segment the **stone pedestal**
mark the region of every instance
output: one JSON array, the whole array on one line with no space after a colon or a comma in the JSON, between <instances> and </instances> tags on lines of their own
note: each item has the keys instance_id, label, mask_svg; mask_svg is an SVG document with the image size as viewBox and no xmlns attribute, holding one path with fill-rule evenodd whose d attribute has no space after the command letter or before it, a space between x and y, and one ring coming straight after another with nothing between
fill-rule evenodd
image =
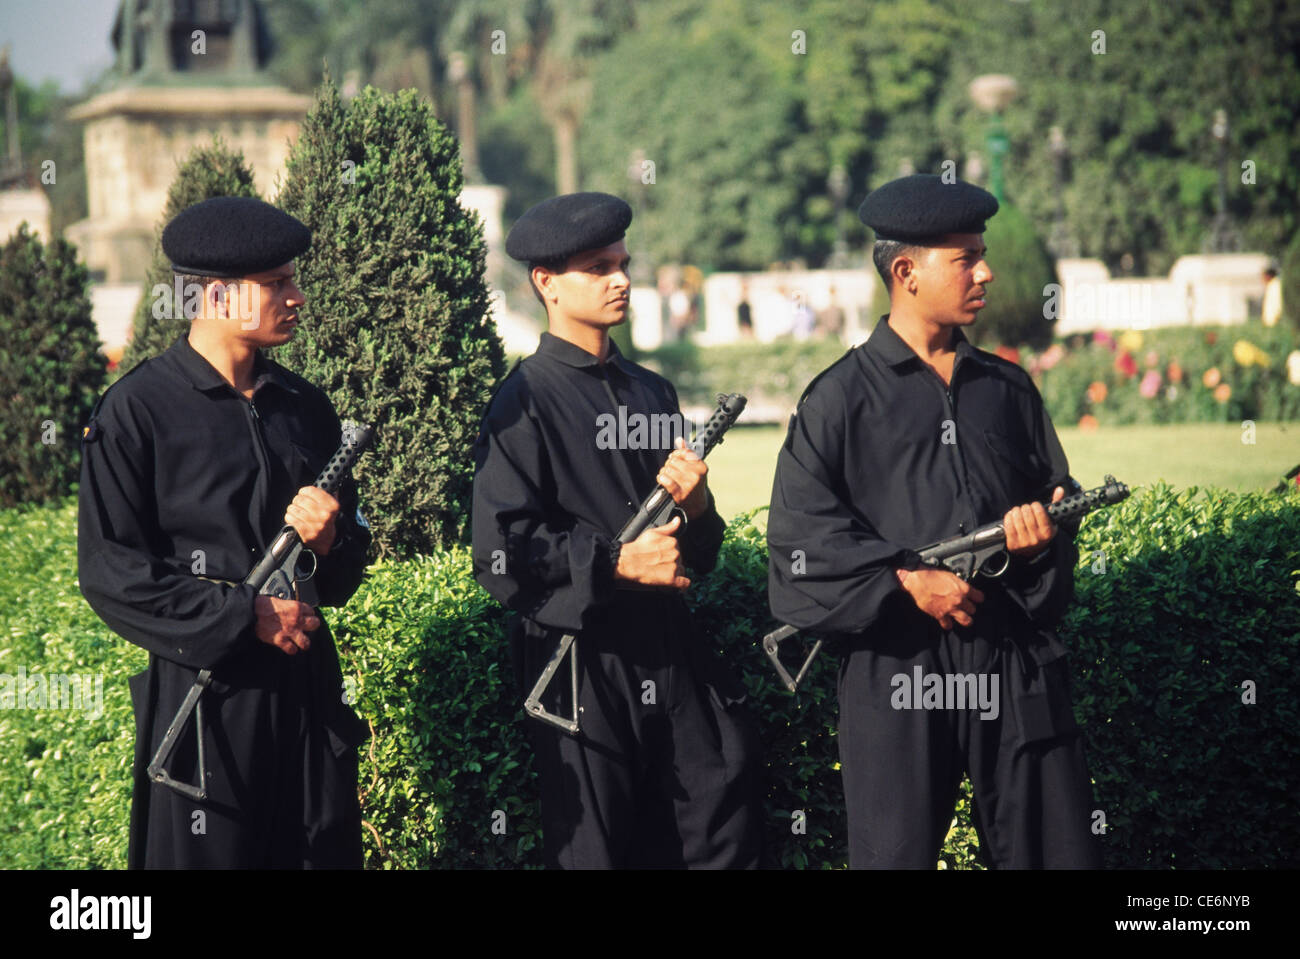
<instances>
[{"instance_id":1,"label":"stone pedestal","mask_svg":"<svg viewBox=\"0 0 1300 959\"><path fill-rule=\"evenodd\" d=\"M85 152L89 217L67 228L68 239L77 244L92 274L108 283L141 282L145 277L168 190L182 161L194 148L209 145L217 135L229 149L241 151L254 175L256 187L265 197L274 198L287 155L311 100L278 87L137 86L117 89L96 97L69 112L72 119L85 122Z\"/></svg>"}]
</instances>

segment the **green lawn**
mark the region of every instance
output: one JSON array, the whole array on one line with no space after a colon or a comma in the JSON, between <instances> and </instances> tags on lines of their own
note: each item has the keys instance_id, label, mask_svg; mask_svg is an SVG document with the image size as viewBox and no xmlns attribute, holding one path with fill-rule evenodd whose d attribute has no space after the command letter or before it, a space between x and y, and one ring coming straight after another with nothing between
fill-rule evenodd
<instances>
[{"instance_id":1,"label":"green lawn","mask_svg":"<svg viewBox=\"0 0 1300 959\"><path fill-rule=\"evenodd\" d=\"M1107 472L1133 487L1152 484L1161 478L1177 488L1215 486L1242 492L1269 488L1300 461L1300 423L1257 424L1254 445L1243 444L1240 424L1191 424L1109 427L1087 434L1073 427L1058 430L1075 478L1087 488L1099 485ZM786 434L783 427L734 428L709 457L710 485L723 517L769 502L777 454Z\"/></svg>"}]
</instances>

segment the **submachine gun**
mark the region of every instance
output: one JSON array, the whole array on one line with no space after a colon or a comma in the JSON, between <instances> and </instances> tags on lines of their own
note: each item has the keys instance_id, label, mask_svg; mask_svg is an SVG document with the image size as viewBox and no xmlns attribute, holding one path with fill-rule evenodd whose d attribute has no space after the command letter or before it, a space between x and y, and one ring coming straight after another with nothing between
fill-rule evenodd
<instances>
[{"instance_id":1,"label":"submachine gun","mask_svg":"<svg viewBox=\"0 0 1300 959\"><path fill-rule=\"evenodd\" d=\"M578 699L578 649L575 634L565 634L560 640L542 672L523 704L526 715L534 719L551 724L572 735L577 735L580 730ZM702 460L717 445L742 412L747 402L745 395L734 394L718 394L718 405L709 419L697 433L690 447ZM662 486L657 486L618 534L616 541L621 544L632 542L647 529L666 525L678 509L671 495ZM540 702L567 653L570 658L570 681L571 711L568 717L549 712Z\"/></svg>"},{"instance_id":2,"label":"submachine gun","mask_svg":"<svg viewBox=\"0 0 1300 959\"><path fill-rule=\"evenodd\" d=\"M1002 522L997 521L968 533L938 542L917 551L924 565L936 569L946 569L967 582L976 574L994 579L1003 575L1010 566L1010 555L1005 548L1006 538ZM1107 473L1102 486L1065 497L1060 502L1043 504L1049 518L1055 523L1084 516L1094 509L1119 503L1130 495L1129 487ZM800 633L796 627L785 625L763 636L762 645L787 691L795 692L823 645L823 639L816 640L796 674L792 676L779 658L781 642Z\"/></svg>"},{"instance_id":3,"label":"submachine gun","mask_svg":"<svg viewBox=\"0 0 1300 959\"><path fill-rule=\"evenodd\" d=\"M207 777L204 752L202 693L212 682L211 669L202 669L181 704L146 771L150 779L194 800L201 801L207 799ZM285 524L243 582L256 588L259 594L281 599L295 599L298 584L312 578L316 571L316 555L301 542L296 529ZM345 420L342 424L341 443L313 484L333 496L356 460L371 443L374 433L372 426ZM177 781L165 768L192 712L195 717L195 727L198 740L197 754L199 782L197 786Z\"/></svg>"}]
</instances>

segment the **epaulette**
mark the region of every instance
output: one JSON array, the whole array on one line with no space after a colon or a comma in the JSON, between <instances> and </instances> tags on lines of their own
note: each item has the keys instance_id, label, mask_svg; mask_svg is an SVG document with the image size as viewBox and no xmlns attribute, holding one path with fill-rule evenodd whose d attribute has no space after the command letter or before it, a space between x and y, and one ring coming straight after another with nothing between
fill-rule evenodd
<instances>
[{"instance_id":1,"label":"epaulette","mask_svg":"<svg viewBox=\"0 0 1300 959\"><path fill-rule=\"evenodd\" d=\"M111 392L123 382L140 371L156 357L148 357L135 365L104 390L96 401L84 425L80 441L82 445L96 441L102 433L98 426L97 421L100 408Z\"/></svg>"},{"instance_id":2,"label":"epaulette","mask_svg":"<svg viewBox=\"0 0 1300 959\"><path fill-rule=\"evenodd\" d=\"M858 347L851 347L846 351L844 355L820 372L808 383L800 397L796 407L801 406L805 400L819 381L839 365L847 360Z\"/></svg>"}]
</instances>

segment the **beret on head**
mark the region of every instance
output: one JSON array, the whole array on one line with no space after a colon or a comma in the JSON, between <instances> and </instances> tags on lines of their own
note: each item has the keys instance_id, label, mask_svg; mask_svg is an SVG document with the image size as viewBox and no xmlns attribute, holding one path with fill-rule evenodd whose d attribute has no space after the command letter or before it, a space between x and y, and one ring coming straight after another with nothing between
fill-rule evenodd
<instances>
[{"instance_id":1,"label":"beret on head","mask_svg":"<svg viewBox=\"0 0 1300 959\"><path fill-rule=\"evenodd\" d=\"M173 218L162 233L162 247L175 272L224 278L240 277L272 270L297 258L310 246L311 232L303 223L262 200L245 197L215 197L187 207Z\"/></svg>"},{"instance_id":2,"label":"beret on head","mask_svg":"<svg viewBox=\"0 0 1300 959\"><path fill-rule=\"evenodd\" d=\"M633 216L632 208L623 200L608 194L596 192L581 192L554 197L537 204L520 217L506 239L506 252L511 258L524 262L549 262L562 260L581 251L602 248L623 238Z\"/></svg>"},{"instance_id":3,"label":"beret on head","mask_svg":"<svg viewBox=\"0 0 1300 959\"><path fill-rule=\"evenodd\" d=\"M860 219L875 231L878 239L908 242L920 242L953 233L983 233L985 222L998 211L999 203L993 195L979 187L961 180L946 182L936 174L915 174L890 181L870 193L859 208Z\"/></svg>"}]
</instances>

